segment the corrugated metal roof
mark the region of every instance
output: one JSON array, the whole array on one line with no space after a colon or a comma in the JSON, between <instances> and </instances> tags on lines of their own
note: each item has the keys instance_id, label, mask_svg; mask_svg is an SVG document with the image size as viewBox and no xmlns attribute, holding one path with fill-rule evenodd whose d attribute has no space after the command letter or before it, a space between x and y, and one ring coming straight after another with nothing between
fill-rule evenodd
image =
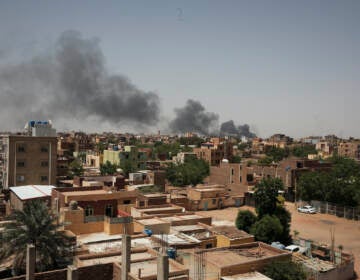
<instances>
[{"instance_id":1,"label":"corrugated metal roof","mask_svg":"<svg viewBox=\"0 0 360 280\"><path fill-rule=\"evenodd\" d=\"M22 200L24 200L36 198L40 198L48 196L51 196L51 190L56 187L49 185L25 185L27 186L22 186L10 187L10 191L11 191Z\"/></svg>"}]
</instances>

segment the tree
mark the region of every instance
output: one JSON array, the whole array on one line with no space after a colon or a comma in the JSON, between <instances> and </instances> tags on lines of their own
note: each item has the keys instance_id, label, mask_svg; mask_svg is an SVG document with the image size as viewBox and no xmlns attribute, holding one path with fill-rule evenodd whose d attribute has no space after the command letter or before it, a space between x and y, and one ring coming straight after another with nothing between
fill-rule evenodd
<instances>
[{"instance_id":1,"label":"tree","mask_svg":"<svg viewBox=\"0 0 360 280\"><path fill-rule=\"evenodd\" d=\"M75 176L81 176L83 173L84 172L82 164L79 159L76 159L70 163L69 168L69 175L72 179Z\"/></svg>"},{"instance_id":2,"label":"tree","mask_svg":"<svg viewBox=\"0 0 360 280\"><path fill-rule=\"evenodd\" d=\"M277 206L278 200L279 191L284 189L284 186L280 178L268 178L264 179L255 185L255 190L254 194L256 210L260 220L265 214L271 215L274 214Z\"/></svg>"},{"instance_id":3,"label":"tree","mask_svg":"<svg viewBox=\"0 0 360 280\"><path fill-rule=\"evenodd\" d=\"M132 164L131 160L127 159L122 159L120 163L120 167L127 178L129 175L129 173L132 173L137 171L137 168Z\"/></svg>"},{"instance_id":4,"label":"tree","mask_svg":"<svg viewBox=\"0 0 360 280\"><path fill-rule=\"evenodd\" d=\"M243 230L249 233L253 224L256 222L257 218L255 214L248 210L242 210L238 212L235 222L236 227L240 230Z\"/></svg>"},{"instance_id":5,"label":"tree","mask_svg":"<svg viewBox=\"0 0 360 280\"><path fill-rule=\"evenodd\" d=\"M50 213L48 208L44 202L38 200L26 202L23 211L15 210L10 217L11 222L5 225L1 241L0 256L1 261L13 255L15 256L13 267L15 274L23 273L25 268L26 258L26 250L27 244L33 244L36 249L36 271L43 271L65 267L71 260L72 250L69 238L62 232L58 230L60 226L56 225L56 217Z\"/></svg>"},{"instance_id":6,"label":"tree","mask_svg":"<svg viewBox=\"0 0 360 280\"><path fill-rule=\"evenodd\" d=\"M275 216L265 215L253 225L250 231L250 233L254 235L256 239L256 240L261 241L267 243L269 243L280 240L283 230L283 228L281 224L279 219Z\"/></svg>"},{"instance_id":7,"label":"tree","mask_svg":"<svg viewBox=\"0 0 360 280\"><path fill-rule=\"evenodd\" d=\"M241 163L241 157L236 155L232 157L230 161L232 163Z\"/></svg>"},{"instance_id":8,"label":"tree","mask_svg":"<svg viewBox=\"0 0 360 280\"><path fill-rule=\"evenodd\" d=\"M101 175L113 175L115 172L116 174L117 166L116 164L112 164L110 161L106 161L106 163L104 164L100 164L100 171Z\"/></svg>"},{"instance_id":9,"label":"tree","mask_svg":"<svg viewBox=\"0 0 360 280\"><path fill-rule=\"evenodd\" d=\"M313 145L307 144L309 145L296 146L291 150L291 154L296 157L305 158L307 158L309 154L317 154L318 152L315 147L315 145Z\"/></svg>"},{"instance_id":10,"label":"tree","mask_svg":"<svg viewBox=\"0 0 360 280\"><path fill-rule=\"evenodd\" d=\"M277 241L279 241L283 244L287 245L292 243L292 238L290 233L291 221L291 215L289 211L282 206L278 205L274 213L274 214L279 220L282 226L282 232Z\"/></svg>"},{"instance_id":11,"label":"tree","mask_svg":"<svg viewBox=\"0 0 360 280\"><path fill-rule=\"evenodd\" d=\"M196 185L203 182L204 178L208 176L210 171L209 164L205 161L201 159L194 159L192 158L187 160L182 164L177 164L171 163L167 165L166 172L166 178L172 185L177 186L192 185Z\"/></svg>"},{"instance_id":12,"label":"tree","mask_svg":"<svg viewBox=\"0 0 360 280\"><path fill-rule=\"evenodd\" d=\"M268 146L265 148L265 152L266 156L270 158L272 163L272 161L277 162L281 161L282 159L288 157L289 155L289 150L287 149L280 148L273 146Z\"/></svg>"},{"instance_id":13,"label":"tree","mask_svg":"<svg viewBox=\"0 0 360 280\"><path fill-rule=\"evenodd\" d=\"M264 270L264 274L270 278L274 280L303 280L307 279L307 276L301 265L293 262L291 261L274 261L276 262L272 262L265 266Z\"/></svg>"}]
</instances>

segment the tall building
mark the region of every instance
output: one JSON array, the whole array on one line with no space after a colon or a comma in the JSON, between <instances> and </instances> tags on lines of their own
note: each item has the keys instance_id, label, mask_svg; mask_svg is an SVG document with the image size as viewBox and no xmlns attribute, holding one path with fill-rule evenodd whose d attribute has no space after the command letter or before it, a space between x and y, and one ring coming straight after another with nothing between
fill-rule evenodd
<instances>
[{"instance_id":1,"label":"tall building","mask_svg":"<svg viewBox=\"0 0 360 280\"><path fill-rule=\"evenodd\" d=\"M126 161L133 169L137 170L142 169L146 169L146 166L147 156L146 152L139 151L139 149L135 146L125 146L123 150L104 150L103 155L103 162L105 163L108 161L113 164L115 164L119 166L122 166Z\"/></svg>"},{"instance_id":2,"label":"tall building","mask_svg":"<svg viewBox=\"0 0 360 280\"><path fill-rule=\"evenodd\" d=\"M0 136L0 183L4 189L8 189L9 187L23 185L54 185L56 181L57 149L57 137L43 137L16 135L6 135L4 136Z\"/></svg>"}]
</instances>

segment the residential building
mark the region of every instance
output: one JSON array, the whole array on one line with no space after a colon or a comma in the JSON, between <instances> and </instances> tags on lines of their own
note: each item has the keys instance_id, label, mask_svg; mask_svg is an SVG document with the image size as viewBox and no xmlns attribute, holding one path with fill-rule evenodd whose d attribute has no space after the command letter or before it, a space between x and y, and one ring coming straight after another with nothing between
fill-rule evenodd
<instances>
[{"instance_id":1,"label":"residential building","mask_svg":"<svg viewBox=\"0 0 360 280\"><path fill-rule=\"evenodd\" d=\"M56 181L57 163L57 137L41 137L17 135L8 135L0 137L0 177L2 180L3 189L7 189L11 186L28 185L55 185Z\"/></svg>"},{"instance_id":2,"label":"residential building","mask_svg":"<svg viewBox=\"0 0 360 280\"><path fill-rule=\"evenodd\" d=\"M338 155L344 157L351 158L356 160L360 160L360 141L346 141L348 142L343 142L338 145Z\"/></svg>"},{"instance_id":3,"label":"residential building","mask_svg":"<svg viewBox=\"0 0 360 280\"><path fill-rule=\"evenodd\" d=\"M200 148L195 148L193 149L193 153L195 153L198 159L202 159L209 163L212 167L213 166L219 165L222 160L225 159L231 160L231 159L233 155L233 144L229 141L224 140L226 139L216 138L211 138L210 142L206 142L202 144Z\"/></svg>"},{"instance_id":4,"label":"residential building","mask_svg":"<svg viewBox=\"0 0 360 280\"><path fill-rule=\"evenodd\" d=\"M119 166L121 166L126 163L134 169L136 170L141 169L146 169L146 163L147 159L146 152L142 152L135 146L125 146L123 150L119 150L115 149L111 150L104 150L103 163L104 161L104 163L108 161L113 164L115 164Z\"/></svg>"}]
</instances>

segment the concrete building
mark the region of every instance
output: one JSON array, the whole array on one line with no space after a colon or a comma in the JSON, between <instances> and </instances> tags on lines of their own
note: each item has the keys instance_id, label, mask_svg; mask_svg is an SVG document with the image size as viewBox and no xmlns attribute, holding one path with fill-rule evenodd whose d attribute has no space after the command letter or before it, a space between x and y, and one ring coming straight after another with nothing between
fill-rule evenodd
<instances>
[{"instance_id":1,"label":"concrete building","mask_svg":"<svg viewBox=\"0 0 360 280\"><path fill-rule=\"evenodd\" d=\"M200 273L205 274L205 279L210 280L217 280L221 277L226 276L230 276L257 271L262 272L265 266L273 261L291 260L291 252L281 250L261 242L254 242L226 248L215 248L184 253L183 256L184 266L190 269L189 276L193 277Z\"/></svg>"},{"instance_id":2,"label":"concrete building","mask_svg":"<svg viewBox=\"0 0 360 280\"><path fill-rule=\"evenodd\" d=\"M343 142L338 145L338 155L344 157L351 158L356 160L360 160L360 142L356 141L351 142L347 141L349 142Z\"/></svg>"},{"instance_id":3,"label":"concrete building","mask_svg":"<svg viewBox=\"0 0 360 280\"><path fill-rule=\"evenodd\" d=\"M28 136L41 137L56 137L56 130L52 127L52 123L51 120L45 121L35 121L33 120L26 123L25 128L26 132Z\"/></svg>"},{"instance_id":4,"label":"concrete building","mask_svg":"<svg viewBox=\"0 0 360 280\"><path fill-rule=\"evenodd\" d=\"M120 166L126 162L134 169L137 170L142 169L146 169L147 154L144 152L139 151L137 147L135 146L126 146L125 145L124 150L104 150L103 163L104 161L104 163L108 161L113 164Z\"/></svg>"},{"instance_id":5,"label":"concrete building","mask_svg":"<svg viewBox=\"0 0 360 280\"><path fill-rule=\"evenodd\" d=\"M25 204L31 201L36 200L40 200L46 202L50 207L51 201L51 191L56 187L45 185L27 185L29 186L24 186L10 187L10 200L8 205L9 207L7 212L8 216L13 210L23 210Z\"/></svg>"},{"instance_id":6,"label":"concrete building","mask_svg":"<svg viewBox=\"0 0 360 280\"><path fill-rule=\"evenodd\" d=\"M232 157L233 153L233 144L228 141L218 138L212 138L210 142L203 143L200 148L195 148L193 149L193 153L195 153L198 159L202 159L209 163L211 166L215 166L220 164L220 162L224 159L228 159L229 161Z\"/></svg>"},{"instance_id":7,"label":"concrete building","mask_svg":"<svg viewBox=\"0 0 360 280\"><path fill-rule=\"evenodd\" d=\"M7 189L12 186L27 185L53 185L56 183L57 161L57 137L43 137L12 135L8 135L6 136L0 137L0 176L4 189Z\"/></svg>"}]
</instances>

